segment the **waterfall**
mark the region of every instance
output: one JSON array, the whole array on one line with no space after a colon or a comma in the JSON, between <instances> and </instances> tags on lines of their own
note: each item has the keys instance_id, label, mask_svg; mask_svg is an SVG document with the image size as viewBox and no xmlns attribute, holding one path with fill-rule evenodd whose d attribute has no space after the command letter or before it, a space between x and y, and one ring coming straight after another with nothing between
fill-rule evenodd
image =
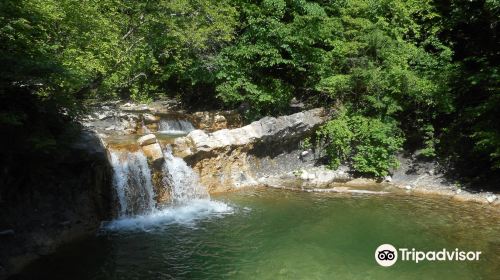
<instances>
[{"instance_id":1,"label":"waterfall","mask_svg":"<svg viewBox=\"0 0 500 280\"><path fill-rule=\"evenodd\" d=\"M163 176L162 182L164 186L170 188L171 204L161 207L155 204L153 186L151 178L151 171L148 165L147 159L142 152L111 151L111 161L114 172L114 183L119 202L119 217L112 221L103 223L103 229L112 231L133 230L142 230L146 231L167 226L174 223L189 226L195 225L198 220L209 217L220 217L233 213L233 208L222 202L211 200L208 192L199 182L197 174L188 166L184 160L173 155L169 148L163 152L165 161L162 168Z\"/></svg>"},{"instance_id":2,"label":"waterfall","mask_svg":"<svg viewBox=\"0 0 500 280\"><path fill-rule=\"evenodd\" d=\"M114 171L113 182L116 190L119 203L119 212L120 216L124 216L149 213L155 209L155 204L153 186L151 176L151 171L148 165L147 159L142 152L111 151L111 163Z\"/></svg>"},{"instance_id":3,"label":"waterfall","mask_svg":"<svg viewBox=\"0 0 500 280\"><path fill-rule=\"evenodd\" d=\"M187 134L195 129L192 124L188 121L187 120L165 119L161 119L159 125L159 132L165 134L178 135Z\"/></svg>"},{"instance_id":4,"label":"waterfall","mask_svg":"<svg viewBox=\"0 0 500 280\"><path fill-rule=\"evenodd\" d=\"M171 196L173 204L179 204L186 203L195 199L209 199L210 197L207 190L199 184L198 176L186 163L182 158L175 157L172 153L171 149L167 148L164 152L165 163L163 167L164 177L164 184L171 187Z\"/></svg>"}]
</instances>

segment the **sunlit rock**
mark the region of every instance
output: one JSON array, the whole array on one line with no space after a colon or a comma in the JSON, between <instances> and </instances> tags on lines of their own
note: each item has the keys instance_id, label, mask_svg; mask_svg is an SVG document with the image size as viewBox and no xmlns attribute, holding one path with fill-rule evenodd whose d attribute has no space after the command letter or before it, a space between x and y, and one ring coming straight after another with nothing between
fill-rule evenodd
<instances>
[{"instance_id":1,"label":"sunlit rock","mask_svg":"<svg viewBox=\"0 0 500 280\"><path fill-rule=\"evenodd\" d=\"M496 199L497 201L497 196L492 194L493 195L488 195L486 198L486 199L488 202L489 203L493 203Z\"/></svg>"},{"instance_id":2,"label":"sunlit rock","mask_svg":"<svg viewBox=\"0 0 500 280\"><path fill-rule=\"evenodd\" d=\"M192 143L195 151L202 152L207 152L229 146L244 146L256 142L282 141L287 139L300 137L326 120L323 108L320 108L298 113L292 115L275 118L271 117L266 117L241 128L231 129L224 129L211 133L206 133L201 130L195 130L191 132L186 136L190 141L180 138L176 140L177 150L186 148L183 144L188 143Z\"/></svg>"},{"instance_id":3,"label":"sunlit rock","mask_svg":"<svg viewBox=\"0 0 500 280\"><path fill-rule=\"evenodd\" d=\"M146 113L142 115L143 119L145 124L155 123L160 121L160 117L149 113Z\"/></svg>"},{"instance_id":4,"label":"sunlit rock","mask_svg":"<svg viewBox=\"0 0 500 280\"><path fill-rule=\"evenodd\" d=\"M148 134L141 137L137 140L138 144L141 146L149 145L157 142L156 137L154 134Z\"/></svg>"},{"instance_id":5,"label":"sunlit rock","mask_svg":"<svg viewBox=\"0 0 500 280\"><path fill-rule=\"evenodd\" d=\"M155 142L155 143L147 145L144 145L141 147L143 151L145 156L150 160L154 167L160 167L164 160L162 150L159 144Z\"/></svg>"},{"instance_id":6,"label":"sunlit rock","mask_svg":"<svg viewBox=\"0 0 500 280\"><path fill-rule=\"evenodd\" d=\"M185 159L200 175L200 182L212 192L218 192L240 187L259 184L251 167L248 163L248 153L265 147L269 148L271 153L277 152L281 149L286 149L286 143L298 141L327 120L323 109L319 108L287 116L275 117L266 117L243 127L232 129L223 129L210 133L200 130L191 131L186 137L177 138L173 145L174 154ZM318 176L311 173L307 180L313 180ZM287 166L289 162L279 163ZM270 148L274 144L277 149ZM265 150L261 153L267 156Z\"/></svg>"}]
</instances>

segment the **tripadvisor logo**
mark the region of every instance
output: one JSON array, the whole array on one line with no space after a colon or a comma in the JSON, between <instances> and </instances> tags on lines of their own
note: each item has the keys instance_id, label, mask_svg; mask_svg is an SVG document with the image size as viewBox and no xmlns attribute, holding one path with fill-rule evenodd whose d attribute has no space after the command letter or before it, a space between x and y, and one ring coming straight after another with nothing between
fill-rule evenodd
<instances>
[{"instance_id":1,"label":"tripadvisor logo","mask_svg":"<svg viewBox=\"0 0 500 280\"><path fill-rule=\"evenodd\" d=\"M419 251L414 248L410 249L406 248L401 248L397 249L390 244L382 244L375 251L375 259L379 265L386 267L394 265L399 257L400 261L408 261L418 263L422 261L478 261L482 252L480 251L461 251L457 248L451 251L444 249L437 251Z\"/></svg>"}]
</instances>

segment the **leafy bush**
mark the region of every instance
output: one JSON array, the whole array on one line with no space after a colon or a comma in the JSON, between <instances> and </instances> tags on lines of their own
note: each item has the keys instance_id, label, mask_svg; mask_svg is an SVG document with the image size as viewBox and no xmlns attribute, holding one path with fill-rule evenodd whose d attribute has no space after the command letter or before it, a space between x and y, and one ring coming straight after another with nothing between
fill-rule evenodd
<instances>
[{"instance_id":1,"label":"leafy bush","mask_svg":"<svg viewBox=\"0 0 500 280\"><path fill-rule=\"evenodd\" d=\"M402 148L403 140L404 139L395 122L391 120L385 121L378 118L368 117L360 115L348 115L343 108L336 118L330 121L324 125L318 130L317 135L324 144L325 149L330 161L330 167L335 169L343 162L350 164L354 170L363 174L371 175L379 177L387 175L389 170L398 166L398 162L395 155Z\"/></svg>"}]
</instances>

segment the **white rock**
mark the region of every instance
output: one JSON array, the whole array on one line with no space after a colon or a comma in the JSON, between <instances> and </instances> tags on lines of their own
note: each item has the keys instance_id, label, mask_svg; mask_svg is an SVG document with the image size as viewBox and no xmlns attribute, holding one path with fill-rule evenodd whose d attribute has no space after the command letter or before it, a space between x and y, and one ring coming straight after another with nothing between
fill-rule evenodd
<instances>
[{"instance_id":1,"label":"white rock","mask_svg":"<svg viewBox=\"0 0 500 280\"><path fill-rule=\"evenodd\" d=\"M164 158L162 150L159 144L155 142L153 144L145 145L141 147L143 151L145 156L152 162L155 167L160 167L164 160Z\"/></svg>"},{"instance_id":2,"label":"white rock","mask_svg":"<svg viewBox=\"0 0 500 280\"><path fill-rule=\"evenodd\" d=\"M137 141L140 146L144 146L156 143L156 136L153 134L148 134L139 138Z\"/></svg>"},{"instance_id":3,"label":"white rock","mask_svg":"<svg viewBox=\"0 0 500 280\"><path fill-rule=\"evenodd\" d=\"M104 129L107 131L114 130L117 129L115 128L117 127L113 125L111 126L110 126Z\"/></svg>"},{"instance_id":4,"label":"white rock","mask_svg":"<svg viewBox=\"0 0 500 280\"><path fill-rule=\"evenodd\" d=\"M463 191L461 189L457 189L456 192L458 194L459 194Z\"/></svg>"},{"instance_id":5,"label":"white rock","mask_svg":"<svg viewBox=\"0 0 500 280\"><path fill-rule=\"evenodd\" d=\"M146 124L147 123L154 123L159 121L160 119L159 117L152 114L146 113L144 115L143 113L143 118Z\"/></svg>"},{"instance_id":6,"label":"white rock","mask_svg":"<svg viewBox=\"0 0 500 280\"><path fill-rule=\"evenodd\" d=\"M310 152L308 151L303 151L301 154L302 157L305 156Z\"/></svg>"},{"instance_id":7,"label":"white rock","mask_svg":"<svg viewBox=\"0 0 500 280\"><path fill-rule=\"evenodd\" d=\"M390 176L385 176L384 179L385 182L391 182L392 181L392 177Z\"/></svg>"},{"instance_id":8,"label":"white rock","mask_svg":"<svg viewBox=\"0 0 500 280\"><path fill-rule=\"evenodd\" d=\"M107 118L108 116L108 115L104 113L102 114L97 114L97 117L99 120L103 120Z\"/></svg>"},{"instance_id":9,"label":"white rock","mask_svg":"<svg viewBox=\"0 0 500 280\"><path fill-rule=\"evenodd\" d=\"M308 180L309 178L309 173L307 171L303 170L301 170L300 173L300 178L303 180Z\"/></svg>"},{"instance_id":10,"label":"white rock","mask_svg":"<svg viewBox=\"0 0 500 280\"><path fill-rule=\"evenodd\" d=\"M191 142L194 147L196 152L209 152L213 150L229 146L235 147L248 145L257 142L270 142L279 139L286 140L290 138L295 138L300 136L314 128L318 125L326 121L323 108L319 108L287 116L283 116L276 118L270 117L266 117L241 128L233 129L224 129L208 134L200 130L194 130L187 135L188 141L178 141L185 143ZM179 146L173 149L185 149L185 147Z\"/></svg>"},{"instance_id":11,"label":"white rock","mask_svg":"<svg viewBox=\"0 0 500 280\"><path fill-rule=\"evenodd\" d=\"M489 203L493 203L497 198L497 196L495 195L490 195L486 197L486 199Z\"/></svg>"},{"instance_id":12,"label":"white rock","mask_svg":"<svg viewBox=\"0 0 500 280\"><path fill-rule=\"evenodd\" d=\"M413 188L409 185L406 185L404 188L407 190L411 190Z\"/></svg>"}]
</instances>

